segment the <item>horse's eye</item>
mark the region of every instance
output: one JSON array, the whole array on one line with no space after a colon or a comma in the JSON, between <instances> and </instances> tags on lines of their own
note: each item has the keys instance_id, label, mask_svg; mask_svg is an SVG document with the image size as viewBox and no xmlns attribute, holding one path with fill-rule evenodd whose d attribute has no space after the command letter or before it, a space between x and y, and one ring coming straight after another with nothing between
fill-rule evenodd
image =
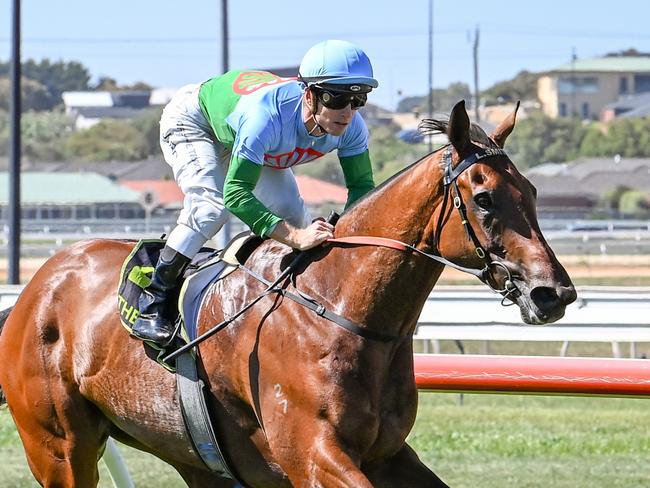
<instances>
[{"instance_id":1,"label":"horse's eye","mask_svg":"<svg viewBox=\"0 0 650 488\"><path fill-rule=\"evenodd\" d=\"M474 200L476 204L480 207L485 210L491 210L493 206L493 201L491 195L487 192L483 192L474 196Z\"/></svg>"}]
</instances>

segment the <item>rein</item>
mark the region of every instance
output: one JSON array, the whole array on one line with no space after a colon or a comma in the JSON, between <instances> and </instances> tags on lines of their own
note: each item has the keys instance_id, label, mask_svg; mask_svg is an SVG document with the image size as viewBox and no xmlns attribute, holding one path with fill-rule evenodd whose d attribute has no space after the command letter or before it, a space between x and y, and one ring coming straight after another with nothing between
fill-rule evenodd
<instances>
[{"instance_id":1,"label":"rein","mask_svg":"<svg viewBox=\"0 0 650 488\"><path fill-rule=\"evenodd\" d=\"M410 251L449 267L475 276L494 291L503 295L502 305L507 306L515 303L506 304L505 300L518 290L512 279L510 271L503 263L490 259L488 254L482 246L468 220L466 208L457 184L457 178L466 170L477 162L488 158L507 155L501 148L487 148L473 154L461 161L454 167L452 157L452 148L449 144L443 155L444 166L444 175L443 179L444 193L442 207L434 236L433 248L438 249L438 237L442 230L445 211L452 191L454 192L453 205L459 213L468 238L473 242L476 255L484 261L485 266L480 269L463 267L450 261L438 254L424 252L412 245L391 238L368 236L349 236L329 239L325 242L337 245L350 245L354 246L369 245L389 248L401 251ZM222 329L247 312L250 308L268 295L277 294L287 298L311 310L318 315L361 337L386 343L411 338L410 334L403 336L396 336L374 331L353 322L327 309L315 299L297 289L295 293L286 290L292 274L297 266L308 253L301 251L272 283L243 265L237 265L240 269L267 286L263 293L256 297L230 317L216 325L200 336L163 358L166 363L196 346ZM492 267L503 269L507 276L504 282L504 288L500 290L492 286L488 279ZM339 216L332 211L327 221L335 225Z\"/></svg>"}]
</instances>

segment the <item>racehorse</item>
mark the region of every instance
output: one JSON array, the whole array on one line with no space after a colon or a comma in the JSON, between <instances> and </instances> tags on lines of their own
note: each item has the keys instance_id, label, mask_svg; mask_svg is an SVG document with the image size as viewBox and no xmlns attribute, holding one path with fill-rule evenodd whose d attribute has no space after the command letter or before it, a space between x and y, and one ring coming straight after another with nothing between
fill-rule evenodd
<instances>
[{"instance_id":1,"label":"racehorse","mask_svg":"<svg viewBox=\"0 0 650 488\"><path fill-rule=\"evenodd\" d=\"M268 296L198 347L201 373L209 389L211 415L227 461L244 487L428 487L445 485L418 457L405 441L417 414L417 390L414 382L412 338L421 309L446 264L472 271L518 306L524 322L541 324L558 320L576 296L573 285L541 233L535 213L535 189L501 150L514 125L516 110L489 136L470 123L463 102L457 103L447 121L424 121L427 129L447 132L450 144L421 159L374 190L341 216L331 244L311 250L283 287L316 300L324 310L357 326L349 329L277 293ZM212 474L194 453L179 408L174 375L148 357L141 342L131 337L120 324L115 297L121 265L134 246L132 241L92 240L75 244L49 259L28 283L8 317L0 337L0 381L35 478L46 487L92 487L99 481L97 464L108 436L157 456L172 465L190 486L233 487L238 483ZM266 287L253 274L274 280L296 253L285 246L267 239L245 261L252 274L240 269L214 284L197 318L200 333L237 312ZM354 244L354 235L380 238L379 245ZM386 244L399 241L402 247Z\"/></svg>"}]
</instances>

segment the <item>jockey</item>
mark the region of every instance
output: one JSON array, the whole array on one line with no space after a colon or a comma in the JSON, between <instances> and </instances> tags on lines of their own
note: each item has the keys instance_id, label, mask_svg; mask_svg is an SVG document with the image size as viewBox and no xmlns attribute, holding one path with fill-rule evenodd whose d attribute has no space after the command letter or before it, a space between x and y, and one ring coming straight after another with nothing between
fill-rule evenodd
<instances>
[{"instance_id":1,"label":"jockey","mask_svg":"<svg viewBox=\"0 0 650 488\"><path fill-rule=\"evenodd\" d=\"M336 149L348 191L346 208L374 187L373 177L368 148L368 131L358 109L366 104L367 94L378 86L368 56L354 44L338 40L328 40L315 45L304 55L297 78L282 78L264 71L231 71L200 84L184 86L164 109L160 124L161 145L166 162L172 167L175 179L184 194L184 202L176 226L170 234L153 273L152 281L141 296L139 306L140 314L132 329L132 334L141 339L164 345L173 337L174 323L167 310L167 299L177 288L179 279L187 265L203 245L219 231L230 212L248 225L255 234L274 239L300 251L315 247L333 236L333 226L321 219L312 220L299 193L291 167L314 160Z\"/></svg>"}]
</instances>

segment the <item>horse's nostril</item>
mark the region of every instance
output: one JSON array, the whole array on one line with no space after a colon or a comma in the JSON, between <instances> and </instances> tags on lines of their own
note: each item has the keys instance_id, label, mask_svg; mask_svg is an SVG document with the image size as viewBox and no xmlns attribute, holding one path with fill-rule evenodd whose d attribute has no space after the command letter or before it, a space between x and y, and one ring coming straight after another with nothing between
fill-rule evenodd
<instances>
[{"instance_id":1,"label":"horse's nostril","mask_svg":"<svg viewBox=\"0 0 650 488\"><path fill-rule=\"evenodd\" d=\"M568 287L560 287L560 293L559 297L563 304L567 305L573 303L577 298L577 293L573 285Z\"/></svg>"},{"instance_id":2,"label":"horse's nostril","mask_svg":"<svg viewBox=\"0 0 650 488\"><path fill-rule=\"evenodd\" d=\"M549 287L535 287L530 294L531 298L538 308L543 311L552 311L561 305L561 301L555 290Z\"/></svg>"}]
</instances>

